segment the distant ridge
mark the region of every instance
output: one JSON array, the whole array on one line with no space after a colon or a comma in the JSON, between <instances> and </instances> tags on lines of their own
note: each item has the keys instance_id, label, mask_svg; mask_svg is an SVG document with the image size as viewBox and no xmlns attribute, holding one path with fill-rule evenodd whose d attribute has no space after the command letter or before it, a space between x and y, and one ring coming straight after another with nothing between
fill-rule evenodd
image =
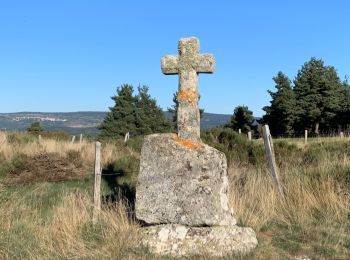
<instances>
[{"instance_id":1,"label":"distant ridge","mask_svg":"<svg viewBox=\"0 0 350 260\"><path fill-rule=\"evenodd\" d=\"M40 121L45 129L50 130L64 131L70 134L74 135L82 133L92 135L96 135L98 132L97 126L101 123L108 112L90 111L80 111L78 112L27 112L5 113L0 113L0 130L19 131L24 131L34 121ZM203 113L203 117L201 120L201 129L209 129L224 124L229 120L231 115L208 113ZM171 117L173 115L168 112L164 112L167 117Z\"/></svg>"}]
</instances>

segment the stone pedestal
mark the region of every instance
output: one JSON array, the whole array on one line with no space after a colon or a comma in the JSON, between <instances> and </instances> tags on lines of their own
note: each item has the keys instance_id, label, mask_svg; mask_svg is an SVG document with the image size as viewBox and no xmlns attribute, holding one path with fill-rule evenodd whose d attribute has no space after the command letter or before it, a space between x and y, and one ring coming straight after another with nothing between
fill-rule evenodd
<instances>
[{"instance_id":1,"label":"stone pedestal","mask_svg":"<svg viewBox=\"0 0 350 260\"><path fill-rule=\"evenodd\" d=\"M201 142L191 142L180 139L174 134L153 134L145 137L141 153L140 170L136 191L136 217L151 226L141 228L142 245L148 246L151 252L162 255L181 256L190 256L208 253L209 255L216 256L248 252L258 244L254 231L249 228L243 228L235 226L236 222L229 209L228 198L228 183L226 158L223 153Z\"/></svg>"},{"instance_id":2,"label":"stone pedestal","mask_svg":"<svg viewBox=\"0 0 350 260\"><path fill-rule=\"evenodd\" d=\"M148 224L166 224L170 223L179 224L190 226L209 226L234 225L236 222L234 218L230 213L227 194L228 190L227 165L225 155L221 152L211 147L200 142L190 142L180 139L174 134L153 134L145 137L141 153L140 170L136 192L136 217Z\"/></svg>"},{"instance_id":3,"label":"stone pedestal","mask_svg":"<svg viewBox=\"0 0 350 260\"><path fill-rule=\"evenodd\" d=\"M165 255L175 257L187 257L204 255L214 257L223 257L246 254L255 248L258 243L254 231L250 228L245 228L234 226L195 227L188 227L180 225L169 224L167 225L160 225L143 228L141 233L142 239L141 244L149 248L151 252L160 255Z\"/></svg>"}]
</instances>

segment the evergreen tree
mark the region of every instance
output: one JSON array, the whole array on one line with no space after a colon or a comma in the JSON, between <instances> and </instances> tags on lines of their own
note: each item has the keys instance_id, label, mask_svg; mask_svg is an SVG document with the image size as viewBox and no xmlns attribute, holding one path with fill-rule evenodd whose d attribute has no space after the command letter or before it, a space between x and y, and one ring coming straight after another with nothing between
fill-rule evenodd
<instances>
[{"instance_id":1,"label":"evergreen tree","mask_svg":"<svg viewBox=\"0 0 350 260\"><path fill-rule=\"evenodd\" d=\"M237 106L234 110L234 112L230 120L226 126L225 126L237 131L239 129L241 129L241 131L246 133L247 132L251 130L252 130L253 126L252 125L254 119L253 114L253 112L249 110L247 106Z\"/></svg>"},{"instance_id":2,"label":"evergreen tree","mask_svg":"<svg viewBox=\"0 0 350 260\"><path fill-rule=\"evenodd\" d=\"M336 121L338 125L338 127L344 130L346 129L349 130L350 126L350 86L347 79L342 83L340 90L341 103L340 110L338 113L336 117Z\"/></svg>"},{"instance_id":3,"label":"evergreen tree","mask_svg":"<svg viewBox=\"0 0 350 260\"><path fill-rule=\"evenodd\" d=\"M133 85L124 84L117 88L117 95L111 97L115 102L115 106L110 108L110 112L106 116L106 117L99 127L101 132L99 136L103 138L107 137L110 138L123 137L128 131L131 136L145 135L151 133L169 131L171 124L170 120L167 120L161 108L156 105L156 100L150 97L147 86L139 87L137 96L133 96Z\"/></svg>"},{"instance_id":4,"label":"evergreen tree","mask_svg":"<svg viewBox=\"0 0 350 260\"><path fill-rule=\"evenodd\" d=\"M334 121L338 112L340 111L341 93L341 83L334 68L330 66L326 67L321 59L311 58L311 60L305 63L299 71L294 81L295 86L294 90L296 95L297 104L296 109L297 116L296 127L297 132L302 132L306 129L312 130L317 134L319 133L319 129L323 130L327 130L334 125Z\"/></svg>"},{"instance_id":5,"label":"evergreen tree","mask_svg":"<svg viewBox=\"0 0 350 260\"><path fill-rule=\"evenodd\" d=\"M179 103L177 99L177 96L178 92L175 92L173 95L173 105L167 109L172 115L172 119L173 127L175 130L177 123L177 112Z\"/></svg>"},{"instance_id":6,"label":"evergreen tree","mask_svg":"<svg viewBox=\"0 0 350 260\"><path fill-rule=\"evenodd\" d=\"M157 132L165 132L170 131L172 127L172 123L169 119L165 117L164 113L161 108L157 105L156 100L150 96L148 92L149 88L146 86L139 86L138 89L137 104L136 123L137 131L137 135L142 135L149 134Z\"/></svg>"},{"instance_id":7,"label":"evergreen tree","mask_svg":"<svg viewBox=\"0 0 350 260\"><path fill-rule=\"evenodd\" d=\"M37 135L41 134L44 130L40 123L41 122L36 121L34 122L30 125L31 126L27 128L27 132L31 134Z\"/></svg>"},{"instance_id":8,"label":"evergreen tree","mask_svg":"<svg viewBox=\"0 0 350 260\"><path fill-rule=\"evenodd\" d=\"M136 103L137 99L133 95L133 86L127 84L123 84L123 85L117 88L117 95L110 97L115 102L115 106L109 108L110 110L106 117L99 127L100 131L101 131L100 136L109 138L123 136L126 132L130 132L133 136L136 132L136 128L135 124L136 118Z\"/></svg>"},{"instance_id":9,"label":"evergreen tree","mask_svg":"<svg viewBox=\"0 0 350 260\"><path fill-rule=\"evenodd\" d=\"M276 92L268 91L272 98L271 105L263 108L266 113L263 117L263 122L269 125L270 130L272 134L278 136L282 135L286 135L291 136L294 132L293 125L295 121L295 109L296 103L295 94L291 85L291 81L286 75L281 72L278 72L277 76L273 77L275 84Z\"/></svg>"}]
</instances>

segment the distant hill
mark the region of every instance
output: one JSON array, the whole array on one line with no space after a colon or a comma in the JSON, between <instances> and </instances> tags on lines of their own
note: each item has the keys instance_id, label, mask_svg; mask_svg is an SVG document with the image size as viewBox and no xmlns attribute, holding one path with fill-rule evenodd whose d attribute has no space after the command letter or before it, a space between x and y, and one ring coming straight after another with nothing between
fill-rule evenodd
<instances>
[{"instance_id":1,"label":"distant hill","mask_svg":"<svg viewBox=\"0 0 350 260\"><path fill-rule=\"evenodd\" d=\"M34 121L40 121L45 130L61 130L73 135L80 134L80 133L92 135L98 134L97 126L102 122L105 117L107 112L95 112L85 111L83 112L68 112L64 113L56 112L52 113L38 112L29 112L7 113L0 113L0 130L6 130L25 131L28 126ZM231 115L207 113L204 113L201 122L201 129L209 129L226 123L229 119ZM171 113L167 112L164 112L167 117L172 117Z\"/></svg>"}]
</instances>

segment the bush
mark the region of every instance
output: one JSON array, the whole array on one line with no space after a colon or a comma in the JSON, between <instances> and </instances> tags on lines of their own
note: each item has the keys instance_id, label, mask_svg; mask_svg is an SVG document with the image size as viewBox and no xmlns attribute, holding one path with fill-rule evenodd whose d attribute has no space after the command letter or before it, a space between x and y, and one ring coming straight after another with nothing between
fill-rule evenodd
<instances>
[{"instance_id":1,"label":"bush","mask_svg":"<svg viewBox=\"0 0 350 260\"><path fill-rule=\"evenodd\" d=\"M43 129L40 123L41 122L34 122L30 125L31 126L27 128L27 132L34 135L38 135L42 133L43 131Z\"/></svg>"},{"instance_id":2,"label":"bush","mask_svg":"<svg viewBox=\"0 0 350 260\"><path fill-rule=\"evenodd\" d=\"M103 174L106 174L105 180L107 181L110 187L114 189L119 186L127 186L131 189L135 189L139 170L139 158L134 156L130 155L110 163L103 170Z\"/></svg>"},{"instance_id":3,"label":"bush","mask_svg":"<svg viewBox=\"0 0 350 260\"><path fill-rule=\"evenodd\" d=\"M142 136L138 136L136 137L130 138L126 143L127 147L129 147L133 149L135 151L139 153L141 152L141 150L143 143L144 137Z\"/></svg>"},{"instance_id":4,"label":"bush","mask_svg":"<svg viewBox=\"0 0 350 260\"><path fill-rule=\"evenodd\" d=\"M37 139L35 137L27 134L12 133L8 133L6 137L7 143L13 145L19 145L33 142Z\"/></svg>"},{"instance_id":5,"label":"bush","mask_svg":"<svg viewBox=\"0 0 350 260\"><path fill-rule=\"evenodd\" d=\"M125 157L124 157L114 162L113 167L114 172L118 174L117 183L121 185L127 184L131 187L136 187L137 178L139 170L139 163L140 165L139 159L134 156L130 155Z\"/></svg>"},{"instance_id":6,"label":"bush","mask_svg":"<svg viewBox=\"0 0 350 260\"><path fill-rule=\"evenodd\" d=\"M59 141L69 141L71 139L70 135L65 132L61 131L52 131L48 132L44 132L43 131L42 136L49 139L53 139Z\"/></svg>"},{"instance_id":7,"label":"bush","mask_svg":"<svg viewBox=\"0 0 350 260\"><path fill-rule=\"evenodd\" d=\"M229 128L215 128L208 131L202 133L201 137L202 137L203 142L225 153L229 164L233 161L237 163L241 163L252 164L256 166L266 163L263 146L249 141L245 135L239 134Z\"/></svg>"},{"instance_id":8,"label":"bush","mask_svg":"<svg viewBox=\"0 0 350 260\"><path fill-rule=\"evenodd\" d=\"M10 169L10 165L8 161L6 161L6 159L3 153L4 152L0 152L0 178L4 176L8 173Z\"/></svg>"},{"instance_id":9,"label":"bush","mask_svg":"<svg viewBox=\"0 0 350 260\"><path fill-rule=\"evenodd\" d=\"M19 153L14 155L11 161L11 166L10 173L13 174L17 174L26 170L30 166L27 164L28 158L28 156L22 153Z\"/></svg>"},{"instance_id":10,"label":"bush","mask_svg":"<svg viewBox=\"0 0 350 260\"><path fill-rule=\"evenodd\" d=\"M82 159L80 151L74 150L69 150L66 152L66 156L67 160L74 164L75 166L80 167L83 165Z\"/></svg>"},{"instance_id":11,"label":"bush","mask_svg":"<svg viewBox=\"0 0 350 260\"><path fill-rule=\"evenodd\" d=\"M266 157L264 147L261 145L257 145L250 143L247 148L248 158L248 162L253 165L256 166L261 166L265 164L266 164Z\"/></svg>"},{"instance_id":12,"label":"bush","mask_svg":"<svg viewBox=\"0 0 350 260\"><path fill-rule=\"evenodd\" d=\"M28 169L29 165L27 163L27 159L28 159L27 155L20 153L15 154L12 158L11 160L6 160L4 155L2 154L4 153L0 153L0 177L4 177L8 174L18 174L22 172L27 169Z\"/></svg>"}]
</instances>

